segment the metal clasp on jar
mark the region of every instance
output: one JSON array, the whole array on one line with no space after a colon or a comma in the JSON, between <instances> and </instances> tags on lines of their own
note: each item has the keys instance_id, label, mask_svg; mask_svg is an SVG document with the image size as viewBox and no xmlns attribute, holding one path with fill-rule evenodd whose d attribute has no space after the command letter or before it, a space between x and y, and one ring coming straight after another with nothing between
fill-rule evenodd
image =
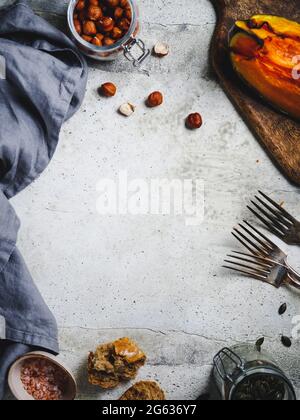
<instances>
[{"instance_id":1,"label":"metal clasp on jar","mask_svg":"<svg viewBox=\"0 0 300 420\"><path fill-rule=\"evenodd\" d=\"M124 46L123 44L124 54L125 58L134 64L135 67L139 67L150 54L150 49L146 48L145 44L141 39L132 37L131 38Z\"/></svg>"},{"instance_id":2,"label":"metal clasp on jar","mask_svg":"<svg viewBox=\"0 0 300 420\"><path fill-rule=\"evenodd\" d=\"M227 370L225 361L227 359L239 370L243 373L245 372L245 365L242 359L234 352L231 349L227 348L223 348L214 358L213 362L216 370L223 381L227 380L233 384L234 382L233 376Z\"/></svg>"}]
</instances>

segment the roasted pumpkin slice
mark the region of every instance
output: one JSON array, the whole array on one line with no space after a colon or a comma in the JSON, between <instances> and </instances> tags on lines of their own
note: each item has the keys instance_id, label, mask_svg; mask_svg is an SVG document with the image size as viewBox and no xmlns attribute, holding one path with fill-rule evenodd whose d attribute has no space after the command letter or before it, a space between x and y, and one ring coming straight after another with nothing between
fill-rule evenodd
<instances>
[{"instance_id":1,"label":"roasted pumpkin slice","mask_svg":"<svg viewBox=\"0 0 300 420\"><path fill-rule=\"evenodd\" d=\"M245 21L237 21L231 33L230 40L230 54L233 67L237 73L246 83L252 87L273 106L295 118L300 120L300 24L281 17L265 15L257 15Z\"/></svg>"}]
</instances>

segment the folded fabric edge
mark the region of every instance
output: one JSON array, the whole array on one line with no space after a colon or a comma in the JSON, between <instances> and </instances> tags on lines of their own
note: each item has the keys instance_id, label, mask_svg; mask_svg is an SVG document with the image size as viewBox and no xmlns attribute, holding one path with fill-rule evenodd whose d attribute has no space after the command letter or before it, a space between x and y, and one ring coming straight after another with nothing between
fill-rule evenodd
<instances>
[{"instance_id":1,"label":"folded fabric edge","mask_svg":"<svg viewBox=\"0 0 300 420\"><path fill-rule=\"evenodd\" d=\"M47 337L42 335L29 333L30 332L20 331L7 327L6 330L6 340L7 340L26 345L45 349L45 350L55 354L56 356L59 352L59 345L57 339L51 337Z\"/></svg>"}]
</instances>

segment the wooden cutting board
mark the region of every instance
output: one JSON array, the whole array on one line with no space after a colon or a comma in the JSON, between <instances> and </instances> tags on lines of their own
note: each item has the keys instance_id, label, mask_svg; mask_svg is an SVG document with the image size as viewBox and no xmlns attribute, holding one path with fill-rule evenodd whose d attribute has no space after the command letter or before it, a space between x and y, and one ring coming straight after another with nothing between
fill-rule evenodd
<instances>
[{"instance_id":1,"label":"wooden cutting board","mask_svg":"<svg viewBox=\"0 0 300 420\"><path fill-rule=\"evenodd\" d=\"M218 20L212 43L211 52L212 65L225 91L255 135L269 153L272 158L292 182L300 185L300 123L274 110L241 82L232 69L228 52L228 31L233 25L235 20L248 18L255 14L270 14L282 16L300 22L300 0L211 0L217 11Z\"/></svg>"}]
</instances>

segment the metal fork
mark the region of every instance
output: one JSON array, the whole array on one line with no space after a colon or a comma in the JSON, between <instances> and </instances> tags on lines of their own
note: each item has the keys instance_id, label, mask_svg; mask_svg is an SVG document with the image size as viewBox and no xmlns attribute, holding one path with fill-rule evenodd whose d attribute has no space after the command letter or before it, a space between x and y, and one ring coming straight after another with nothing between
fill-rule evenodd
<instances>
[{"instance_id":1,"label":"metal fork","mask_svg":"<svg viewBox=\"0 0 300 420\"><path fill-rule=\"evenodd\" d=\"M288 244L293 245L300 245L300 222L297 220L278 204L261 191L259 191L260 196L255 196L256 202L252 200L251 202L254 207L247 206L250 211L265 225L266 225L271 232L276 235L281 239Z\"/></svg>"},{"instance_id":2,"label":"metal fork","mask_svg":"<svg viewBox=\"0 0 300 420\"><path fill-rule=\"evenodd\" d=\"M257 229L253 226L247 221L244 221L244 224L239 224L240 230L238 228L234 228L232 234L253 256L267 258L271 261L275 262L279 266L285 267L292 276L296 281L300 281L300 274L295 271L288 263L287 256L281 249L268 238Z\"/></svg>"},{"instance_id":3,"label":"metal fork","mask_svg":"<svg viewBox=\"0 0 300 420\"><path fill-rule=\"evenodd\" d=\"M224 265L223 267L243 274L272 285L278 288L284 285L291 285L300 290L300 282L295 279L286 266L281 264L276 261L266 257L261 257L240 252L233 251L233 254L226 256L232 259L230 260L226 259L225 262L231 265Z\"/></svg>"}]
</instances>

